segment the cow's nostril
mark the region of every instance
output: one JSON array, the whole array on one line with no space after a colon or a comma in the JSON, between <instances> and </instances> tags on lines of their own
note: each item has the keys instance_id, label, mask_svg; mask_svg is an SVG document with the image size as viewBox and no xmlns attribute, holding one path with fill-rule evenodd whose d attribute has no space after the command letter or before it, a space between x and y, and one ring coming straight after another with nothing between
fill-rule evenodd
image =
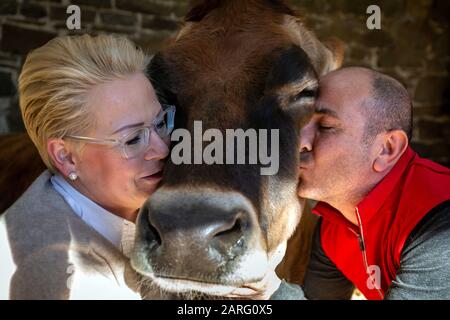
<instances>
[{"instance_id":1,"label":"cow's nostril","mask_svg":"<svg viewBox=\"0 0 450 320\"><path fill-rule=\"evenodd\" d=\"M247 231L249 223L248 218L248 214L245 212L238 212L230 223L223 224L220 230L216 230L215 234L212 236L208 246L215 252L220 254L220 260L225 261L235 260L234 259L245 250L245 245L247 238ZM218 255L212 254L213 258L217 260Z\"/></svg>"},{"instance_id":2,"label":"cow's nostril","mask_svg":"<svg viewBox=\"0 0 450 320\"><path fill-rule=\"evenodd\" d=\"M234 222L234 223L230 228L217 232L214 236L215 238L220 237L222 237L230 235L239 233L239 235L242 231L242 220L239 216Z\"/></svg>"},{"instance_id":3,"label":"cow's nostril","mask_svg":"<svg viewBox=\"0 0 450 320\"><path fill-rule=\"evenodd\" d=\"M154 227L150 221L148 221L148 229L146 235L146 240L149 247L149 250L155 249L161 246L162 242L160 234L156 228Z\"/></svg>"}]
</instances>

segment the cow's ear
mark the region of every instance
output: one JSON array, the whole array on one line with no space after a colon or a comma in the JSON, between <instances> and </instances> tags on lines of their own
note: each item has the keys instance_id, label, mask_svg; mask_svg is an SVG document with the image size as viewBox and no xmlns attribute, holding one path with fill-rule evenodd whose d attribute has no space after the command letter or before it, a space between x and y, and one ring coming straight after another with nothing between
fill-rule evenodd
<instances>
[{"instance_id":1,"label":"cow's ear","mask_svg":"<svg viewBox=\"0 0 450 320\"><path fill-rule=\"evenodd\" d=\"M157 95L158 99L161 103L177 105L177 101L176 94L172 90L171 79L168 68L165 62L161 53L157 53L152 59L147 69L147 75Z\"/></svg>"},{"instance_id":2,"label":"cow's ear","mask_svg":"<svg viewBox=\"0 0 450 320\"><path fill-rule=\"evenodd\" d=\"M223 0L204 0L199 3L198 2L200 1L193 1L194 5L192 9L186 14L185 19L184 17L185 22L198 22L202 20L205 16L215 9L221 6L223 2Z\"/></svg>"},{"instance_id":3,"label":"cow's ear","mask_svg":"<svg viewBox=\"0 0 450 320\"><path fill-rule=\"evenodd\" d=\"M331 38L322 42L325 48L323 52L323 56L320 63L317 68L318 75L323 75L340 68L343 63L345 50L345 46L343 42L336 38Z\"/></svg>"}]
</instances>

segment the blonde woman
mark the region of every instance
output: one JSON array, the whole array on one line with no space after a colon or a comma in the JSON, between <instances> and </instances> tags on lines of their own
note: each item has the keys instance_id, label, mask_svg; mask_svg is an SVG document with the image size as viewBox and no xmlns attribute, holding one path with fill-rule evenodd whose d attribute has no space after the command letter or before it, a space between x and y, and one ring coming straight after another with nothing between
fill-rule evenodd
<instances>
[{"instance_id":1,"label":"blonde woman","mask_svg":"<svg viewBox=\"0 0 450 320\"><path fill-rule=\"evenodd\" d=\"M31 186L16 203L0 217L0 299L129 299L140 299L136 283L136 275L129 268L128 258L132 246L135 220L140 207L160 182L164 161L168 154L169 135L173 126L174 106L160 105L150 82L145 75L148 59L140 49L124 37L101 35L96 37L85 36L57 37L28 55L19 79L20 106L26 129L48 169Z\"/></svg>"}]
</instances>

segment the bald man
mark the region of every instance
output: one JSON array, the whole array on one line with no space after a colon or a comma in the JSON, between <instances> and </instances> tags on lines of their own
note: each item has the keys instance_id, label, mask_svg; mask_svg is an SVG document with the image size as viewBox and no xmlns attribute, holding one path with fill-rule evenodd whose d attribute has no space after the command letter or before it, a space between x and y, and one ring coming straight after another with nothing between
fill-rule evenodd
<instances>
[{"instance_id":1,"label":"bald man","mask_svg":"<svg viewBox=\"0 0 450 320\"><path fill-rule=\"evenodd\" d=\"M330 73L321 79L313 118L301 129L299 197L320 201L313 211L320 217L315 233L311 257L303 287L282 283L271 270L264 281L246 287L243 295L248 294L250 288L257 297L267 297L272 295L272 299L349 299L356 287L369 299L450 299L450 170L433 162L420 158L410 147L412 115L411 101L405 88L395 79L372 70L363 68L346 68Z\"/></svg>"}]
</instances>

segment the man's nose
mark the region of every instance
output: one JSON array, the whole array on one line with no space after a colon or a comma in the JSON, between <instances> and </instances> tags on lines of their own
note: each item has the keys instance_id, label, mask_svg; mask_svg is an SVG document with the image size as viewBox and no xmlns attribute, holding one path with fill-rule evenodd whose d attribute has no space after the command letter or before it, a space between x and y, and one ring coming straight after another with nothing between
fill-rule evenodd
<instances>
[{"instance_id":1,"label":"man's nose","mask_svg":"<svg viewBox=\"0 0 450 320\"><path fill-rule=\"evenodd\" d=\"M308 152L312 151L314 141L315 137L315 128L314 123L310 120L300 131L300 152Z\"/></svg>"},{"instance_id":2,"label":"man's nose","mask_svg":"<svg viewBox=\"0 0 450 320\"><path fill-rule=\"evenodd\" d=\"M161 160L165 158L169 155L169 147L165 141L155 132L151 131L149 139L149 146L145 153L145 160Z\"/></svg>"}]
</instances>

